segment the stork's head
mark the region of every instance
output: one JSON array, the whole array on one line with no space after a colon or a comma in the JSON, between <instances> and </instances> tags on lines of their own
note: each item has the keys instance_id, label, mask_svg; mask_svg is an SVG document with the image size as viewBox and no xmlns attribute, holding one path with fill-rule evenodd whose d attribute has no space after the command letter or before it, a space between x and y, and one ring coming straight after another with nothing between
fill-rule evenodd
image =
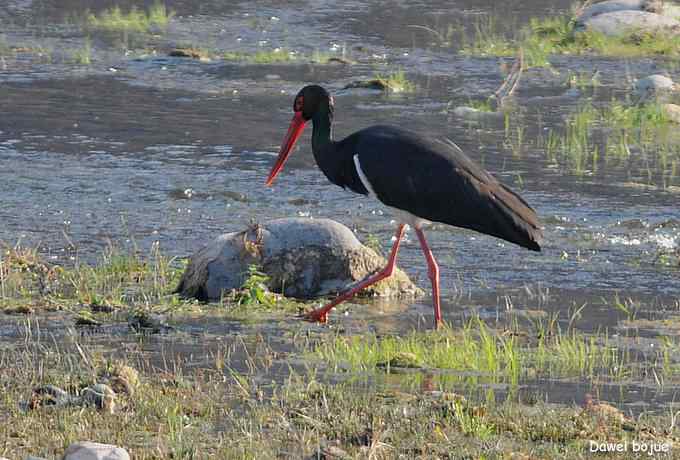
<instances>
[{"instance_id":1,"label":"stork's head","mask_svg":"<svg viewBox=\"0 0 680 460\"><path fill-rule=\"evenodd\" d=\"M332 112L334 103L333 97L322 87L317 85L308 85L301 89L294 100L293 107L294 115L288 130L283 140L277 160L266 181L265 185L271 185L277 175L282 169L294 146L301 134L307 122L311 119L318 113L325 113Z\"/></svg>"}]
</instances>

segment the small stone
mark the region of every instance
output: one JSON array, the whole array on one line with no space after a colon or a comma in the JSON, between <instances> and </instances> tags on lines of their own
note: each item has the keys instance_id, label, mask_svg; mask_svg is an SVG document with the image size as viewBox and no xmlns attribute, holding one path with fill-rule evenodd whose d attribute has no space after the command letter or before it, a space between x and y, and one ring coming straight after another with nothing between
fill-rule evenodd
<instances>
[{"instance_id":1,"label":"small stone","mask_svg":"<svg viewBox=\"0 0 680 460\"><path fill-rule=\"evenodd\" d=\"M98 383L82 390L81 395L83 405L90 405L108 413L113 413L115 410L115 402L116 394L112 388L105 384Z\"/></svg>"},{"instance_id":2,"label":"small stone","mask_svg":"<svg viewBox=\"0 0 680 460\"><path fill-rule=\"evenodd\" d=\"M9 314L31 314L35 313L35 311L33 307L29 306L19 306L15 307L12 307L4 309L4 313Z\"/></svg>"},{"instance_id":3,"label":"small stone","mask_svg":"<svg viewBox=\"0 0 680 460\"><path fill-rule=\"evenodd\" d=\"M206 51L200 49L194 48L177 48L168 52L168 56L173 57L188 58L197 59L201 61L210 62L210 57Z\"/></svg>"},{"instance_id":4,"label":"small stone","mask_svg":"<svg viewBox=\"0 0 680 460\"><path fill-rule=\"evenodd\" d=\"M75 320L75 327L102 327L102 322L96 319L93 315L89 310L81 310L78 314Z\"/></svg>"},{"instance_id":5,"label":"small stone","mask_svg":"<svg viewBox=\"0 0 680 460\"><path fill-rule=\"evenodd\" d=\"M126 450L117 446L92 442L88 441L72 443L65 452L62 460L130 460L130 456Z\"/></svg>"},{"instance_id":6,"label":"small stone","mask_svg":"<svg viewBox=\"0 0 680 460\"><path fill-rule=\"evenodd\" d=\"M345 450L335 445L330 445L321 449L321 454L319 458L329 460L341 460L348 459L352 458Z\"/></svg>"},{"instance_id":7,"label":"small stone","mask_svg":"<svg viewBox=\"0 0 680 460\"><path fill-rule=\"evenodd\" d=\"M130 328L136 332L140 332L156 334L173 329L173 327L167 324L166 317L167 316L148 312L142 310L138 310L130 314L128 318L128 324Z\"/></svg>"},{"instance_id":8,"label":"small stone","mask_svg":"<svg viewBox=\"0 0 680 460\"><path fill-rule=\"evenodd\" d=\"M351 65L353 64L353 61L349 59L342 57L332 57L328 59L327 63L330 64Z\"/></svg>"},{"instance_id":9,"label":"small stone","mask_svg":"<svg viewBox=\"0 0 680 460\"><path fill-rule=\"evenodd\" d=\"M383 91L390 91L390 86L386 80L378 79L371 79L367 80L361 80L355 81L346 85L343 89L359 89L357 88L366 89L376 90Z\"/></svg>"},{"instance_id":10,"label":"small stone","mask_svg":"<svg viewBox=\"0 0 680 460\"><path fill-rule=\"evenodd\" d=\"M94 313L112 313L117 309L113 306L108 304L92 303L88 306L90 310L90 311Z\"/></svg>"},{"instance_id":11,"label":"small stone","mask_svg":"<svg viewBox=\"0 0 680 460\"><path fill-rule=\"evenodd\" d=\"M670 121L674 123L680 124L680 105L672 104L663 104L662 107L663 112L668 119Z\"/></svg>"}]
</instances>

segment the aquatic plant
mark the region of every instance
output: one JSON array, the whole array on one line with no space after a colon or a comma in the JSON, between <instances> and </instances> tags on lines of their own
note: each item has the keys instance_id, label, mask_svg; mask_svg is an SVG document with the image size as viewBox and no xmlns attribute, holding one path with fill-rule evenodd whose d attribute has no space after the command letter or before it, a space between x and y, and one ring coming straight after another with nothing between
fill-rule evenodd
<instances>
[{"instance_id":1,"label":"aquatic plant","mask_svg":"<svg viewBox=\"0 0 680 460\"><path fill-rule=\"evenodd\" d=\"M248 268L248 275L241 288L234 296L235 303L240 306L261 305L267 307L273 306L275 302L273 295L268 290L266 283L269 278L266 274L262 273L256 265L250 265Z\"/></svg>"},{"instance_id":2,"label":"aquatic plant","mask_svg":"<svg viewBox=\"0 0 680 460\"><path fill-rule=\"evenodd\" d=\"M461 37L460 52L467 55L488 56L513 56L517 54L518 50L514 43L498 32L498 26L496 18L492 16L486 15L477 18L474 23L472 37L468 37L465 33Z\"/></svg>"},{"instance_id":3,"label":"aquatic plant","mask_svg":"<svg viewBox=\"0 0 680 460\"><path fill-rule=\"evenodd\" d=\"M379 238L375 234L371 233L367 235L366 240L364 244L369 248L373 250L380 255L384 255L383 248Z\"/></svg>"},{"instance_id":4,"label":"aquatic plant","mask_svg":"<svg viewBox=\"0 0 680 460\"><path fill-rule=\"evenodd\" d=\"M492 101L492 97L484 99L469 99L468 103L467 105L472 108L478 111L485 112L495 112L496 110L495 104Z\"/></svg>"},{"instance_id":5,"label":"aquatic plant","mask_svg":"<svg viewBox=\"0 0 680 460\"><path fill-rule=\"evenodd\" d=\"M394 72L382 73L377 73L374 75L374 79L389 92L411 92L415 91L415 84L410 81L403 70L399 70Z\"/></svg>"},{"instance_id":6,"label":"aquatic plant","mask_svg":"<svg viewBox=\"0 0 680 460\"><path fill-rule=\"evenodd\" d=\"M630 105L614 100L603 106L597 106L590 102L583 103L572 113L568 116L562 128L548 130L546 134L538 137L537 146L542 149L548 159L558 164L566 165L569 170L578 175L583 175L597 172L602 167L628 163L636 150L646 152L646 165L650 182L660 175L662 184L670 185L677 175L674 168L680 160L680 152L675 141L674 125L669 119L662 105L655 103L640 105Z\"/></svg>"},{"instance_id":7,"label":"aquatic plant","mask_svg":"<svg viewBox=\"0 0 680 460\"><path fill-rule=\"evenodd\" d=\"M75 51L73 55L73 59L76 64L85 65L91 65L92 53L91 41L88 36L85 41L82 48Z\"/></svg>"},{"instance_id":8,"label":"aquatic plant","mask_svg":"<svg viewBox=\"0 0 680 460\"><path fill-rule=\"evenodd\" d=\"M598 87L601 85L599 71L591 72L569 71L564 79L564 85L581 90Z\"/></svg>"},{"instance_id":9,"label":"aquatic plant","mask_svg":"<svg viewBox=\"0 0 680 460\"><path fill-rule=\"evenodd\" d=\"M272 49L265 49L254 52L238 52L230 51L223 53L222 58L228 61L236 61L251 64L274 64L300 62L301 63L326 64L334 60L346 63L351 63L351 61L343 56L336 56L335 54L323 52L316 50L310 55L305 54L285 48L276 48Z\"/></svg>"},{"instance_id":10,"label":"aquatic plant","mask_svg":"<svg viewBox=\"0 0 680 460\"><path fill-rule=\"evenodd\" d=\"M163 3L157 1L145 11L137 9L134 5L129 11L124 12L117 6L104 10L99 14L91 13L87 13L85 17L85 27L89 30L95 30L107 32L140 33L150 32L154 28L165 29L168 25L175 13L167 8Z\"/></svg>"},{"instance_id":11,"label":"aquatic plant","mask_svg":"<svg viewBox=\"0 0 680 460\"><path fill-rule=\"evenodd\" d=\"M435 16L437 23L431 26L412 24L407 27L428 32L434 41L432 44L441 47L449 47L453 45L456 38L456 36L465 37L462 26L459 25L449 24L443 27L438 23L438 16Z\"/></svg>"},{"instance_id":12,"label":"aquatic plant","mask_svg":"<svg viewBox=\"0 0 680 460\"><path fill-rule=\"evenodd\" d=\"M426 369L440 369L470 372L467 379L461 377L461 381L484 379L489 381L515 383L525 376L566 377L575 376L593 378L601 376L619 380L629 375L632 358L611 344L607 334L588 336L571 329L566 332L557 331L539 334L536 340L521 344L513 334L504 335L490 329L479 318L470 320L462 330L447 329L428 333L413 332L403 336L369 336L338 337L334 340L318 344L310 350L310 354L333 366L345 366L355 370L374 370L381 367L394 367L393 358L405 354L411 356L413 361Z\"/></svg>"},{"instance_id":13,"label":"aquatic plant","mask_svg":"<svg viewBox=\"0 0 680 460\"><path fill-rule=\"evenodd\" d=\"M296 53L284 48L277 48L270 50L259 50L253 53L239 52L226 52L222 55L225 60L229 60L245 62L255 64L264 64L287 63L298 60L299 57Z\"/></svg>"}]
</instances>

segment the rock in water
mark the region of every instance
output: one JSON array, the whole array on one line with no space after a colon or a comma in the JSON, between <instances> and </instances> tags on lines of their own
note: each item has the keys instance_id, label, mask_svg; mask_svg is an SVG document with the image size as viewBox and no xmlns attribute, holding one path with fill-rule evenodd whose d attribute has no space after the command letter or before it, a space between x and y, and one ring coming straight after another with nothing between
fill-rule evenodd
<instances>
[{"instance_id":1,"label":"rock in water","mask_svg":"<svg viewBox=\"0 0 680 460\"><path fill-rule=\"evenodd\" d=\"M654 74L638 80L634 83L634 96L637 102L643 103L662 99L671 95L677 89L675 84L672 79L666 76L658 74Z\"/></svg>"},{"instance_id":2,"label":"rock in water","mask_svg":"<svg viewBox=\"0 0 680 460\"><path fill-rule=\"evenodd\" d=\"M584 9L578 14L577 21L581 23L595 16L620 11L639 11L643 12L654 13L673 18L678 18L678 6L668 1L660 0L606 0L591 5Z\"/></svg>"},{"instance_id":3,"label":"rock in water","mask_svg":"<svg viewBox=\"0 0 680 460\"><path fill-rule=\"evenodd\" d=\"M267 283L269 290L291 297L307 299L335 293L344 290L350 285L385 266L386 260L359 242L351 230L339 223L328 219L284 218L254 226L242 232L228 233L220 236L193 255L176 291L186 297L192 297L202 300L219 300L223 293L241 287L248 275L248 266L255 265L270 278ZM383 296L413 296L423 293L410 280L405 273L397 268L391 277L367 289L365 294Z\"/></svg>"},{"instance_id":4,"label":"rock in water","mask_svg":"<svg viewBox=\"0 0 680 460\"><path fill-rule=\"evenodd\" d=\"M631 10L642 11L646 11L645 7L648 1L649 0L607 0L602 2L596 3L589 6L581 11L577 18L580 23L592 17L597 15L609 13L617 11Z\"/></svg>"},{"instance_id":5,"label":"rock in water","mask_svg":"<svg viewBox=\"0 0 680 460\"><path fill-rule=\"evenodd\" d=\"M665 33L676 34L680 33L680 22L674 18L664 15L644 11L630 10L623 10L595 15L583 20L578 21L577 29L586 29L596 31L608 36L619 36L634 33L644 32L647 33L656 33L660 32Z\"/></svg>"},{"instance_id":6,"label":"rock in water","mask_svg":"<svg viewBox=\"0 0 680 460\"><path fill-rule=\"evenodd\" d=\"M106 444L102 444L88 441L72 443L64 453L63 460L130 460L130 457L128 453L125 449L115 446Z\"/></svg>"}]
</instances>

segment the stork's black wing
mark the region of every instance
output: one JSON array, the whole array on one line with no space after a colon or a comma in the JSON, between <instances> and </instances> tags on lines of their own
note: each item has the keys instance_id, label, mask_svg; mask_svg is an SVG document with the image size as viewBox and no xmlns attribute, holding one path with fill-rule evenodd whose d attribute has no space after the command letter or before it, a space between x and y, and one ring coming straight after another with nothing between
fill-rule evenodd
<instances>
[{"instance_id":1,"label":"stork's black wing","mask_svg":"<svg viewBox=\"0 0 680 460\"><path fill-rule=\"evenodd\" d=\"M536 213L521 197L500 182L467 157L456 146L443 141L433 141L403 129L387 126L375 126L353 134L351 143L358 157L362 171L380 201L389 206L404 210L425 219L474 230L500 238L532 250L539 251L542 234Z\"/></svg>"}]
</instances>

